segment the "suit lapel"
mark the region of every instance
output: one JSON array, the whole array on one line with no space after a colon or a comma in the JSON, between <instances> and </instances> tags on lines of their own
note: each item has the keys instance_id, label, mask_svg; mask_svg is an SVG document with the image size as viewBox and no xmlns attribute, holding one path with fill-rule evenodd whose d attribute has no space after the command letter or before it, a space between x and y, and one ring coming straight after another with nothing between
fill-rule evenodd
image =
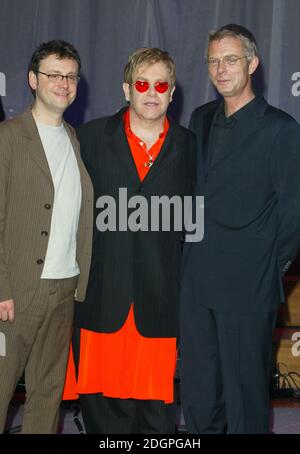
<instances>
[{"instance_id":1,"label":"suit lapel","mask_svg":"<svg viewBox=\"0 0 300 454\"><path fill-rule=\"evenodd\" d=\"M126 170L135 183L139 182L139 178L132 154L128 143L124 129L123 122L123 114L126 109L127 108L123 108L115 115L109 118L105 129L105 133L107 142L107 148L111 150L116 157L119 162Z\"/></svg>"},{"instance_id":2,"label":"suit lapel","mask_svg":"<svg viewBox=\"0 0 300 454\"><path fill-rule=\"evenodd\" d=\"M82 160L81 158L80 151L80 146L75 134L68 124L63 119L64 126L67 133L71 142L71 144L73 148L77 163L80 175L81 184L83 196L84 198L85 194L86 181L89 177Z\"/></svg>"},{"instance_id":3,"label":"suit lapel","mask_svg":"<svg viewBox=\"0 0 300 454\"><path fill-rule=\"evenodd\" d=\"M205 171L205 175L208 173L210 165L210 159L211 157L209 151L209 144L212 127L216 113L218 109L218 103L214 108L209 111L203 118L203 135L202 140L203 152L203 156Z\"/></svg>"},{"instance_id":4,"label":"suit lapel","mask_svg":"<svg viewBox=\"0 0 300 454\"><path fill-rule=\"evenodd\" d=\"M52 179L48 163L43 147L38 131L38 130L31 112L31 108L29 108L21 115L24 127L23 131L23 135L28 144L27 148L28 152L37 165L38 165L47 176L52 182Z\"/></svg>"},{"instance_id":5,"label":"suit lapel","mask_svg":"<svg viewBox=\"0 0 300 454\"><path fill-rule=\"evenodd\" d=\"M109 119L105 131L110 143L110 147L117 157L122 166L126 168L131 177L134 179L135 183L140 183L139 176L135 164L126 136L124 129L122 116L125 109L122 110ZM158 174L178 155L178 141L180 141L175 125L174 126L170 120L170 125L168 133L159 155L155 160L150 170L144 179L143 184L155 177Z\"/></svg>"}]
</instances>

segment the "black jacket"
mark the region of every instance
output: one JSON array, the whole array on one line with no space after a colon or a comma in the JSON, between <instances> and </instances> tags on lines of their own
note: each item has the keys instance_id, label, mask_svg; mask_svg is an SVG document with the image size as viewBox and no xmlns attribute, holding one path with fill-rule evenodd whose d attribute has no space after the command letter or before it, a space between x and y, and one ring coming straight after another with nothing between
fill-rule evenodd
<instances>
[{"instance_id":1,"label":"black jacket","mask_svg":"<svg viewBox=\"0 0 300 454\"><path fill-rule=\"evenodd\" d=\"M296 255L300 244L300 127L289 115L267 104L263 98L257 98L245 118L233 128L228 141L224 145L223 151L211 166L209 156L209 135L214 116L219 105L219 101L209 103L195 110L191 119L191 128L197 136L198 158L198 174L197 193L205 196L205 224L203 242L187 244L184 254L184 285L193 288L194 294L198 296L194 303L222 311L242 313L265 312L275 309L284 298L282 286L282 276ZM187 306L188 302L183 302L183 311Z\"/></svg>"},{"instance_id":2,"label":"black jacket","mask_svg":"<svg viewBox=\"0 0 300 454\"><path fill-rule=\"evenodd\" d=\"M94 226L93 251L91 269L86 299L84 303L75 305L75 322L76 326L99 332L114 332L120 328L126 320L131 303L133 302L136 325L141 334L148 337L175 337L178 333L179 289L183 231L177 231L119 231L117 214L117 230L101 232ZM135 195L143 195L149 202L151 196L192 195L196 170L195 160L196 150L194 135L190 131L171 122L168 133L161 151L143 182L140 181L124 130L122 118L123 110L113 116L95 120L81 127L78 132L82 156L93 183L96 203L98 198L104 195L111 196L118 202L120 188L127 188L127 199ZM102 209L95 208L95 222ZM116 203L116 213L120 211Z\"/></svg>"}]
</instances>

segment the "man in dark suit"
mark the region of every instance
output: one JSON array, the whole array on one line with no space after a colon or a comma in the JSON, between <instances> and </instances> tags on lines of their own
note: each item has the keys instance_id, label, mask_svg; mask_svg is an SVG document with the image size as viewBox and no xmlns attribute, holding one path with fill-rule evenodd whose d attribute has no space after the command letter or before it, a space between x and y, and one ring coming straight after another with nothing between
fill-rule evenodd
<instances>
[{"instance_id":1,"label":"man in dark suit","mask_svg":"<svg viewBox=\"0 0 300 454\"><path fill-rule=\"evenodd\" d=\"M175 223L182 215L175 206L168 213L165 206L160 212L164 218L159 220L150 205L159 197L170 200L175 196L181 205L184 196L192 195L195 177L195 139L193 134L165 116L175 89L175 65L168 53L156 48L141 48L131 55L125 68L123 88L126 100L131 104L113 116L95 120L80 128L79 135L83 156L94 185L96 203L92 263L87 295L84 307L77 304L75 314L76 335L75 356L78 356L78 335L80 329L80 356L77 388L80 398L86 430L90 433L173 433L175 429L175 414L173 380L176 363L176 340L179 322L179 286L183 227L176 228ZM146 204L146 212L141 210L133 226L134 206ZM111 203L111 213L107 208Z\"/></svg>"},{"instance_id":2,"label":"man in dark suit","mask_svg":"<svg viewBox=\"0 0 300 454\"><path fill-rule=\"evenodd\" d=\"M300 242L300 127L289 115L267 104L264 98L254 93L250 79L259 64L255 39L247 29L232 23L210 34L207 51L207 61L210 78L222 98L196 109L191 117L191 129L197 134L198 158L198 174L197 193L204 194L205 204L204 240L199 243L188 244L185 250L181 308L181 368L183 408L188 431L192 433L223 433L226 425L228 433L267 433L269 429L269 379L272 344L272 335L279 303L283 301L282 277L296 255ZM204 161L204 173L201 165Z\"/></svg>"},{"instance_id":3,"label":"man in dark suit","mask_svg":"<svg viewBox=\"0 0 300 454\"><path fill-rule=\"evenodd\" d=\"M22 433L56 433L61 399L64 383L73 319L75 289L79 302L85 298L91 256L93 195L91 182L80 156L79 145L75 132L62 118L64 111L75 100L80 70L80 59L75 47L64 41L54 40L40 45L32 56L28 70L29 83L35 99L33 105L19 116L0 124L0 378L0 433L4 429L7 409L19 378L25 368L26 392L22 429Z\"/></svg>"}]
</instances>

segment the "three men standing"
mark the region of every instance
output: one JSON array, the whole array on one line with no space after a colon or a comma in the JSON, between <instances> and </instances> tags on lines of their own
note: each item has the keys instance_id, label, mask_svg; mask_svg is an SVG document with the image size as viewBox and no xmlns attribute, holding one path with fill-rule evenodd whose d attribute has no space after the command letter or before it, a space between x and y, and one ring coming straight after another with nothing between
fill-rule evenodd
<instances>
[{"instance_id":1,"label":"three men standing","mask_svg":"<svg viewBox=\"0 0 300 454\"><path fill-rule=\"evenodd\" d=\"M181 316L181 364L183 408L188 431L192 433L223 433L227 424L228 433L267 433L269 426L269 377L273 332L279 303L284 299L281 279L297 252L300 242L300 127L290 116L271 106L253 91L251 77L259 63L255 38L246 28L230 23L209 36L207 60L211 81L223 98L196 109L191 118L191 128L198 138L198 171L197 194L205 196L205 226L203 242L186 244L183 274ZM25 368L27 393L22 433L56 433L73 313L73 297L77 287L77 301L85 299L91 253L92 197L91 183L80 158L78 144L72 128L62 120L63 112L75 99L81 61L74 47L62 41L51 41L41 45L33 55L29 68L29 84L36 97L32 108L16 118L0 125L0 330L1 336L0 377L0 432L4 427L8 404L20 376ZM171 230L175 219L170 217L170 231L148 231L138 227L136 231L99 231L95 222L92 264L85 304L76 304L74 345L78 374L75 392L80 394L86 428L89 433L172 433L175 428L175 417L173 381L176 361L176 338L178 334L178 298L183 231ZM96 120L80 128L79 135L85 162L94 184L96 197L107 195L117 200L120 188L126 188L130 198L142 194L149 202L152 196L184 197L193 193L195 165L194 135L167 119L166 113L175 88L175 66L168 54L158 49L146 48L133 52L126 65L123 90L129 106L114 116Z\"/></svg>"}]
</instances>

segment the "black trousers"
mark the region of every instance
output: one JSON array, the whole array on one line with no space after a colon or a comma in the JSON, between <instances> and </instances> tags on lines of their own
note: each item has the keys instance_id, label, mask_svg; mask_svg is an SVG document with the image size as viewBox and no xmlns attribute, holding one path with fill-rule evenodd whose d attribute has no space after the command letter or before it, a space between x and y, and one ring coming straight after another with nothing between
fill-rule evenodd
<instances>
[{"instance_id":1,"label":"black trousers","mask_svg":"<svg viewBox=\"0 0 300 454\"><path fill-rule=\"evenodd\" d=\"M226 425L228 433L244 434L251 433L269 433L269 385L272 351L272 333L276 322L277 310L269 313L241 314L224 313L209 309L199 305L193 304L193 312L188 311L188 302L182 311L180 372L181 378L181 397L186 425L189 433L224 433Z\"/></svg>"},{"instance_id":2,"label":"black trousers","mask_svg":"<svg viewBox=\"0 0 300 454\"><path fill-rule=\"evenodd\" d=\"M80 400L83 419L85 426L86 432L90 434L174 434L176 422L176 407L175 403L166 405L163 401L151 400L122 399L105 397L101 394L80 394Z\"/></svg>"}]
</instances>

